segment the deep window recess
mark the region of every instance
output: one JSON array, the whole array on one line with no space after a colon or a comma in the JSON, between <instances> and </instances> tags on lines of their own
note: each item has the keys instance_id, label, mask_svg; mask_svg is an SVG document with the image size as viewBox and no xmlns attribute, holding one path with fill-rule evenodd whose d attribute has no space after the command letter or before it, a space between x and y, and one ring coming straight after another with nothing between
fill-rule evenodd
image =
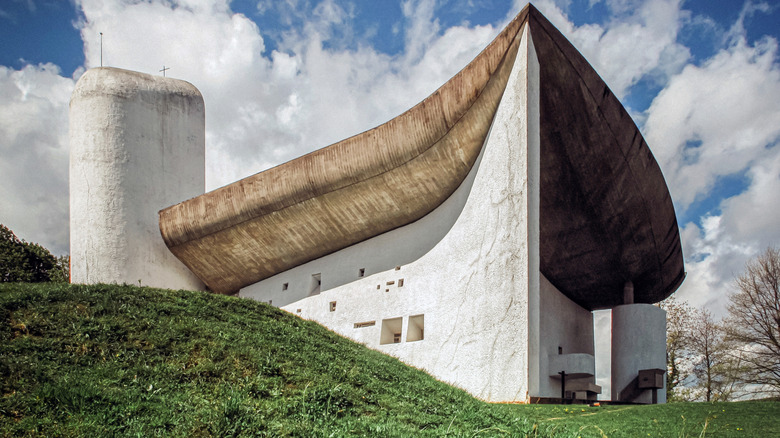
<instances>
[{"instance_id":1,"label":"deep window recess","mask_svg":"<svg viewBox=\"0 0 780 438\"><path fill-rule=\"evenodd\" d=\"M410 316L407 327L407 334L406 341L408 342L419 341L424 339L424 315L421 314L419 315Z\"/></svg>"},{"instance_id":2,"label":"deep window recess","mask_svg":"<svg viewBox=\"0 0 780 438\"><path fill-rule=\"evenodd\" d=\"M399 317L382 320L382 325L380 337L380 344L385 344L400 343L402 330L403 318Z\"/></svg>"},{"instance_id":3,"label":"deep window recess","mask_svg":"<svg viewBox=\"0 0 780 438\"><path fill-rule=\"evenodd\" d=\"M288 290L289 283L283 283L282 288L283 292L284 291Z\"/></svg>"},{"instance_id":4,"label":"deep window recess","mask_svg":"<svg viewBox=\"0 0 780 438\"><path fill-rule=\"evenodd\" d=\"M362 328L371 327L376 325L376 321L366 321L368 322L364 322L354 323L354 328Z\"/></svg>"},{"instance_id":5,"label":"deep window recess","mask_svg":"<svg viewBox=\"0 0 780 438\"><path fill-rule=\"evenodd\" d=\"M358 276L360 277L364 277L365 275L365 268L361 268L360 267Z\"/></svg>"},{"instance_id":6,"label":"deep window recess","mask_svg":"<svg viewBox=\"0 0 780 438\"><path fill-rule=\"evenodd\" d=\"M309 291L309 296L316 295L320 293L321 287L321 273L316 273L318 274L313 274L311 279Z\"/></svg>"},{"instance_id":7,"label":"deep window recess","mask_svg":"<svg viewBox=\"0 0 780 438\"><path fill-rule=\"evenodd\" d=\"M329 304L329 308L330 312L334 312L336 309L336 301L331 301Z\"/></svg>"}]
</instances>

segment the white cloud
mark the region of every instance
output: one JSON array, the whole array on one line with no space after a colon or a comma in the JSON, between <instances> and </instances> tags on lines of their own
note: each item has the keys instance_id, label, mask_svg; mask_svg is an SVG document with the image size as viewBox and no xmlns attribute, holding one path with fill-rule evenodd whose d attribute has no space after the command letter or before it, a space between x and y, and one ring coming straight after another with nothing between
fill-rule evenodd
<instances>
[{"instance_id":1,"label":"white cloud","mask_svg":"<svg viewBox=\"0 0 780 438\"><path fill-rule=\"evenodd\" d=\"M668 85L651 104L645 128L646 136L665 172L678 206L684 210L698 197L707 195L719 177L739 172L754 164L756 160L764 156L766 146L776 141L780 133L780 70L776 65L777 41L766 38L749 47L743 39L718 53L701 66L689 65L678 75L672 78Z\"/></svg>"},{"instance_id":2,"label":"white cloud","mask_svg":"<svg viewBox=\"0 0 780 438\"><path fill-rule=\"evenodd\" d=\"M684 225L682 235L688 277L678 293L679 297L698 307L707 307L717 316L723 316L735 276L740 274L746 261L770 245L780 245L780 230L777 226L780 212L776 207L780 201L780 105L780 68L777 63L778 45L776 39L765 37L750 45L747 41L742 23L746 15L762 9L747 2L740 16L728 34L725 47L700 65L690 65L671 79L649 107L645 127L646 137L663 169L680 216L698 199L723 196L712 192L719 178L744 173L750 183L743 192L721 201L717 210L699 219L700 225L692 222Z\"/></svg>"},{"instance_id":3,"label":"white cloud","mask_svg":"<svg viewBox=\"0 0 780 438\"><path fill-rule=\"evenodd\" d=\"M0 66L0 168L0 222L12 229L20 238L42 244L56 254L62 254L68 252L68 160L67 137L68 128L67 109L74 83L73 79L61 77L57 66L50 64L28 65L20 70Z\"/></svg>"},{"instance_id":4,"label":"white cloud","mask_svg":"<svg viewBox=\"0 0 780 438\"><path fill-rule=\"evenodd\" d=\"M650 78L663 83L669 76L678 72L691 56L687 48L676 42L679 30L687 13L681 9L682 0L656 0L648 1L626 0L605 2L613 15L603 24L586 24L575 27L566 14L567 2L557 2L553 0L541 0L534 5L569 39L601 76L616 96L622 98L629 92L630 88L644 78ZM524 2L516 1L517 5Z\"/></svg>"}]
</instances>

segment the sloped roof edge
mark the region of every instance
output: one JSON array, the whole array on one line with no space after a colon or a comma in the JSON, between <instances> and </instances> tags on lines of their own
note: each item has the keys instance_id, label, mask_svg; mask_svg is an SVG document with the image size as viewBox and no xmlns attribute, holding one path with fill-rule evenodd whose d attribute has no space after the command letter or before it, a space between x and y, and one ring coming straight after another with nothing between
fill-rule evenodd
<instances>
[{"instance_id":1,"label":"sloped roof edge","mask_svg":"<svg viewBox=\"0 0 780 438\"><path fill-rule=\"evenodd\" d=\"M429 213L449 197L465 178L479 154L507 82L517 51L519 33L526 21L530 7L526 7L472 62L426 99L406 112L382 125L273 168L160 211L160 228L163 239L172 252L214 292L230 293L275 274L414 221Z\"/></svg>"}]
</instances>

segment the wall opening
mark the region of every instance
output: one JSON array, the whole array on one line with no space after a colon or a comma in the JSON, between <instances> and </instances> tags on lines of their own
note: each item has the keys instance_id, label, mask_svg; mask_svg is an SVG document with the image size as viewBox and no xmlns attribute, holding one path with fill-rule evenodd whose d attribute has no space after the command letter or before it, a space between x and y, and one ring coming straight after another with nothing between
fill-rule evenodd
<instances>
[{"instance_id":1,"label":"wall opening","mask_svg":"<svg viewBox=\"0 0 780 438\"><path fill-rule=\"evenodd\" d=\"M387 344L400 343L402 330L403 318L400 317L396 318L386 319L382 320L382 325L380 339L380 344Z\"/></svg>"},{"instance_id":2,"label":"wall opening","mask_svg":"<svg viewBox=\"0 0 780 438\"><path fill-rule=\"evenodd\" d=\"M331 301L329 304L329 310L330 312L334 312L336 309L336 301Z\"/></svg>"},{"instance_id":3,"label":"wall opening","mask_svg":"<svg viewBox=\"0 0 780 438\"><path fill-rule=\"evenodd\" d=\"M359 271L358 276L360 277L364 277L365 275L365 268L360 268Z\"/></svg>"},{"instance_id":4,"label":"wall opening","mask_svg":"<svg viewBox=\"0 0 780 438\"><path fill-rule=\"evenodd\" d=\"M288 290L289 284L290 283L283 283L282 287L282 291L284 291Z\"/></svg>"},{"instance_id":5,"label":"wall opening","mask_svg":"<svg viewBox=\"0 0 780 438\"><path fill-rule=\"evenodd\" d=\"M316 273L318 274L313 274L311 279L309 291L309 296L311 296L319 294L321 290L321 273Z\"/></svg>"},{"instance_id":6,"label":"wall opening","mask_svg":"<svg viewBox=\"0 0 780 438\"><path fill-rule=\"evenodd\" d=\"M419 341L424 339L424 315L418 315L410 316L407 327L407 334L406 341L408 342Z\"/></svg>"},{"instance_id":7,"label":"wall opening","mask_svg":"<svg viewBox=\"0 0 780 438\"><path fill-rule=\"evenodd\" d=\"M368 321L364 322L354 323L354 327L355 329L359 328L363 328L375 326L376 322L377 321Z\"/></svg>"}]
</instances>

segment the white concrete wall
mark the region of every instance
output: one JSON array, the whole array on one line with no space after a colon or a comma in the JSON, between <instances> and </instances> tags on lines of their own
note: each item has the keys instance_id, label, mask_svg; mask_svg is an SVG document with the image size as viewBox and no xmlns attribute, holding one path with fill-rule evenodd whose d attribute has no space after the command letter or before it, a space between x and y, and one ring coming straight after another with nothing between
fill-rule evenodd
<instances>
[{"instance_id":1,"label":"white concrete wall","mask_svg":"<svg viewBox=\"0 0 780 438\"><path fill-rule=\"evenodd\" d=\"M205 188L205 124L203 98L195 87L183 81L112 68L97 68L87 71L78 81L70 102L70 180L71 274L73 283L127 283L169 288L202 289L203 285L166 247L159 232L158 210L203 193Z\"/></svg>"},{"instance_id":2,"label":"white concrete wall","mask_svg":"<svg viewBox=\"0 0 780 438\"><path fill-rule=\"evenodd\" d=\"M612 348L611 382L612 400L619 400L619 394L630 382L638 376L638 371L645 369L659 369L666 370L666 312L659 307L648 304L631 304L618 306L612 309ZM644 403L652 403L652 397L651 390L646 390L633 402ZM657 391L658 403L666 403L666 388Z\"/></svg>"},{"instance_id":3,"label":"white concrete wall","mask_svg":"<svg viewBox=\"0 0 780 438\"><path fill-rule=\"evenodd\" d=\"M538 113L538 63L526 28L517 60L481 155L465 182L446 202L421 220L292 269L241 290L239 295L268 302L304 317L317 321L341 334L396 357L488 401L526 401L529 396L529 371L538 365L538 360L529 361L529 342L539 342L538 328L529 329L529 318L538 317L539 268L538 264L539 148ZM402 317L401 344L380 344L383 320ZM424 339L407 343L409 316L424 315ZM318 295L308 297L313 274L321 274L322 288ZM373 321L375 325L356 329L355 324ZM365 277L358 277L360 269L365 269ZM336 301L334 312L330 303Z\"/></svg>"},{"instance_id":4,"label":"white concrete wall","mask_svg":"<svg viewBox=\"0 0 780 438\"><path fill-rule=\"evenodd\" d=\"M552 371L549 362L551 356L558 356L558 346L564 355L582 353L590 355L593 362L590 368L595 370L593 318L592 312L576 304L563 294L543 276L541 276L540 299L540 314L541 352L538 356L541 370L539 391L535 395L542 397L561 397L561 379L549 377ZM583 379L588 382L595 383L595 376Z\"/></svg>"}]
</instances>

